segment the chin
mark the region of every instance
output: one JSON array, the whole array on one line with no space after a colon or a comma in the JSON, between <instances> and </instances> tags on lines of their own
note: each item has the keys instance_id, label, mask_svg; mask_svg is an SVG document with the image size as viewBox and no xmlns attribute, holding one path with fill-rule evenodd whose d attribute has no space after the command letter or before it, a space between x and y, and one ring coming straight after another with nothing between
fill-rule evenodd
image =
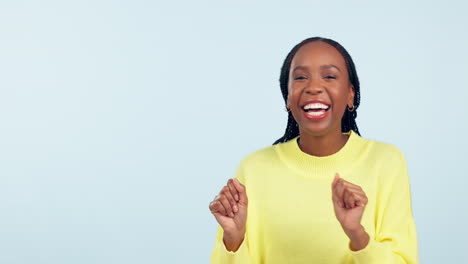
<instances>
[{"instance_id":1,"label":"chin","mask_svg":"<svg viewBox=\"0 0 468 264\"><path fill-rule=\"evenodd\" d=\"M322 125L310 125L310 124L307 126L303 126L300 130L301 133L304 133L317 136L320 136L328 134L331 130L331 128L330 126Z\"/></svg>"}]
</instances>

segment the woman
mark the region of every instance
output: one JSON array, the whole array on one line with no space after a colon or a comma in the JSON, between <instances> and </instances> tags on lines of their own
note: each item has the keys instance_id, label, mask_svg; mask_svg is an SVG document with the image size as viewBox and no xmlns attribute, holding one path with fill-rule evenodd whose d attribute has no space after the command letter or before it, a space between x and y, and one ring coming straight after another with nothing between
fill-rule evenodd
<instances>
[{"instance_id":1,"label":"woman","mask_svg":"<svg viewBox=\"0 0 468 264\"><path fill-rule=\"evenodd\" d=\"M246 156L239 164L234 179L230 179L208 207L219 224L214 248L211 257L211 263L393 263L418 263L417 235L412 212L410 188L405 157L398 148L390 144L361 137L355 121L360 100L359 81L352 58L340 44L330 39L316 37L306 39L294 47L287 56L281 69L280 84L288 113L288 122L285 134L270 146L261 149Z\"/></svg>"}]
</instances>

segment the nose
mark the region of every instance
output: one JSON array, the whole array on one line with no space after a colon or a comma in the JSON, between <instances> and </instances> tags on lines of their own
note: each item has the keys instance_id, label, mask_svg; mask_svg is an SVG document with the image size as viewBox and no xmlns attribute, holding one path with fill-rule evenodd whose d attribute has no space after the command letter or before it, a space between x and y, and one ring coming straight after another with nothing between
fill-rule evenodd
<instances>
[{"instance_id":1,"label":"nose","mask_svg":"<svg viewBox=\"0 0 468 264\"><path fill-rule=\"evenodd\" d=\"M311 79L307 84L305 88L305 93L315 94L318 93L322 93L324 89L324 88L321 83L320 80L315 80Z\"/></svg>"}]
</instances>

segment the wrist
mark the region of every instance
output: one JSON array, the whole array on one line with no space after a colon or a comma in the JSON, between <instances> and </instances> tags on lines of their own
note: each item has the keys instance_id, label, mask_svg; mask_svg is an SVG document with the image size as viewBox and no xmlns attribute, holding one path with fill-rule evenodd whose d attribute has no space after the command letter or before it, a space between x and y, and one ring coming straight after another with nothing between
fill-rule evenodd
<instances>
[{"instance_id":1,"label":"wrist","mask_svg":"<svg viewBox=\"0 0 468 264\"><path fill-rule=\"evenodd\" d=\"M347 236L351 239L351 238L360 234L364 232L365 232L365 228L361 224L355 227L349 228L343 228L343 229Z\"/></svg>"},{"instance_id":2,"label":"wrist","mask_svg":"<svg viewBox=\"0 0 468 264\"><path fill-rule=\"evenodd\" d=\"M225 246L228 251L234 251L235 253L242 243L244 239L244 234L234 234L224 233L223 238L223 242Z\"/></svg>"},{"instance_id":3,"label":"wrist","mask_svg":"<svg viewBox=\"0 0 468 264\"><path fill-rule=\"evenodd\" d=\"M244 227L243 229L239 230L237 230L223 229L223 236L228 238L230 239L239 238L243 237L246 231Z\"/></svg>"},{"instance_id":4,"label":"wrist","mask_svg":"<svg viewBox=\"0 0 468 264\"><path fill-rule=\"evenodd\" d=\"M368 245L370 238L370 237L363 226L361 226L361 227L350 230L345 231L350 240L350 249L354 251L356 251L360 250L364 248Z\"/></svg>"}]
</instances>

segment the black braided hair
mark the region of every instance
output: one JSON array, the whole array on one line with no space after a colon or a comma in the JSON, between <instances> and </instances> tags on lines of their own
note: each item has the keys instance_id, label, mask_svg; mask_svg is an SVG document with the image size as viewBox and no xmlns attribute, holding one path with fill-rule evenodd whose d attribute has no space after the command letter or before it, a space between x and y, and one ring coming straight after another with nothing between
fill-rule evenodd
<instances>
[{"instance_id":1,"label":"black braided hair","mask_svg":"<svg viewBox=\"0 0 468 264\"><path fill-rule=\"evenodd\" d=\"M299 49L301 47L305 44L315 41L322 41L336 48L344 58L349 75L349 79L354 88L354 111L350 112L347 108L342 118L341 127L342 132L348 132L351 130L355 131L358 135L361 135L359 131L355 120L357 116L357 109L360 103L360 86L354 63L351 57L344 47L337 42L331 39L319 37L312 37L306 39L294 46L285 59L281 69L280 77L279 79L281 91L286 105L287 104L288 90L289 73L293 57ZM275 141L272 145L285 142L299 135L299 126L289 110L287 125L284 135Z\"/></svg>"}]
</instances>

